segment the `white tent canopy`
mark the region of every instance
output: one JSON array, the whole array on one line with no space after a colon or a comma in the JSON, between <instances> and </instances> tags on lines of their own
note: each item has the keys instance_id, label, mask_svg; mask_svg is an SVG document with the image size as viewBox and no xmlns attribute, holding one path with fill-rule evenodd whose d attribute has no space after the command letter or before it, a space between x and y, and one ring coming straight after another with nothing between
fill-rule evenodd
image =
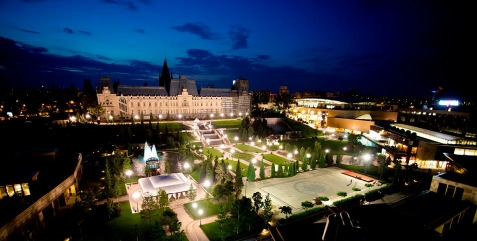
<instances>
[{"instance_id":1,"label":"white tent canopy","mask_svg":"<svg viewBox=\"0 0 477 241\"><path fill-rule=\"evenodd\" d=\"M157 195L159 189L165 190L169 196L184 192L186 193L190 190L191 181L181 173L169 173L171 174L166 174L148 177L139 179L138 182L141 188L143 193L148 193L153 196Z\"/></svg>"}]
</instances>

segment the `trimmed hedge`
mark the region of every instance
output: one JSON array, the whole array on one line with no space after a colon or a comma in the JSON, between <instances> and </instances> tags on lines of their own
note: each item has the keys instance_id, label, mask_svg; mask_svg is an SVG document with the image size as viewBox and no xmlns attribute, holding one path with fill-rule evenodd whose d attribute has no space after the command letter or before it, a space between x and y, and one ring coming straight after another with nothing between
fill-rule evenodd
<instances>
[{"instance_id":1,"label":"trimmed hedge","mask_svg":"<svg viewBox=\"0 0 477 241\"><path fill-rule=\"evenodd\" d=\"M333 202L333 206L342 207L356 206L360 205L360 200L364 198L364 195L360 194L358 194L353 196L352 196Z\"/></svg>"},{"instance_id":2,"label":"trimmed hedge","mask_svg":"<svg viewBox=\"0 0 477 241\"><path fill-rule=\"evenodd\" d=\"M379 199L383 197L383 195L391 194L396 192L399 191L398 187L394 185L387 185L377 189L375 189L367 192L363 195L364 194L359 194L333 202L333 206L343 207L354 206L360 205L360 200L365 198L367 202L373 201Z\"/></svg>"},{"instance_id":3,"label":"trimmed hedge","mask_svg":"<svg viewBox=\"0 0 477 241\"><path fill-rule=\"evenodd\" d=\"M288 223L302 219L313 215L318 214L321 212L328 211L329 206L319 206L321 207L316 207L305 210L305 211L294 214L291 214L287 219L283 219L279 220L279 223L283 225Z\"/></svg>"}]
</instances>

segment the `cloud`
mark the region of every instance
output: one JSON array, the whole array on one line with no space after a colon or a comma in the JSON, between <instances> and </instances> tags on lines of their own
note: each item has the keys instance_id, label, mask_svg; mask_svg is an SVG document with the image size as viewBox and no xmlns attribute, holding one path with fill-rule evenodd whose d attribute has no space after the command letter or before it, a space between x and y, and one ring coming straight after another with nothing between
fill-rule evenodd
<instances>
[{"instance_id":1,"label":"cloud","mask_svg":"<svg viewBox=\"0 0 477 241\"><path fill-rule=\"evenodd\" d=\"M133 1L129 0L130 1L118 0L102 0L103 3L108 4L120 6L125 6L126 8L127 9L131 11L135 11L139 8L138 7ZM141 2L145 3L148 1L142 1Z\"/></svg>"},{"instance_id":2,"label":"cloud","mask_svg":"<svg viewBox=\"0 0 477 241\"><path fill-rule=\"evenodd\" d=\"M64 28L63 31L69 34L73 34L73 30L69 28Z\"/></svg>"},{"instance_id":3,"label":"cloud","mask_svg":"<svg viewBox=\"0 0 477 241\"><path fill-rule=\"evenodd\" d=\"M232 27L232 28L229 32L229 36L232 41L232 49L237 50L235 49L240 49L247 48L248 46L248 39L250 32L250 30L243 27L238 27L240 26L236 27Z\"/></svg>"},{"instance_id":4,"label":"cloud","mask_svg":"<svg viewBox=\"0 0 477 241\"><path fill-rule=\"evenodd\" d=\"M119 4L119 1L115 0L102 0L103 3L112 4L117 4L115 5Z\"/></svg>"},{"instance_id":5,"label":"cloud","mask_svg":"<svg viewBox=\"0 0 477 241\"><path fill-rule=\"evenodd\" d=\"M193 34L198 36L203 39L210 40L216 39L215 38L215 34L212 33L209 27L202 23L187 23L181 26L177 26L171 27L175 30L181 32L185 32Z\"/></svg>"},{"instance_id":6,"label":"cloud","mask_svg":"<svg viewBox=\"0 0 477 241\"><path fill-rule=\"evenodd\" d=\"M39 34L40 32L30 30L24 29L19 28L19 30L24 32L36 34Z\"/></svg>"},{"instance_id":7,"label":"cloud","mask_svg":"<svg viewBox=\"0 0 477 241\"><path fill-rule=\"evenodd\" d=\"M111 60L113 59L100 55L96 55L96 58L100 60Z\"/></svg>"},{"instance_id":8,"label":"cloud","mask_svg":"<svg viewBox=\"0 0 477 241\"><path fill-rule=\"evenodd\" d=\"M91 35L91 33L87 31L80 30L79 32L78 30L79 33L89 36Z\"/></svg>"},{"instance_id":9,"label":"cloud","mask_svg":"<svg viewBox=\"0 0 477 241\"><path fill-rule=\"evenodd\" d=\"M268 55L259 55L255 58L258 60L269 60L270 58L270 56Z\"/></svg>"},{"instance_id":10,"label":"cloud","mask_svg":"<svg viewBox=\"0 0 477 241\"><path fill-rule=\"evenodd\" d=\"M127 1L126 3L125 1L126 7L127 5L128 10L135 11L139 8L131 1Z\"/></svg>"},{"instance_id":11,"label":"cloud","mask_svg":"<svg viewBox=\"0 0 477 241\"><path fill-rule=\"evenodd\" d=\"M81 55L67 56L61 56L49 54L47 49L42 47L28 45L6 38L0 37L0 66L4 66L0 71L0 79L5 80L0 83L0 87L8 86L18 88L29 88L36 87L41 84L50 84L55 80L68 80L62 83L67 87L72 83L76 86L81 88L84 75L96 76L100 72L106 72L117 78L121 79L121 84L138 85L142 85L145 79L149 79L152 85L157 82L157 76L161 69L161 66L152 64L146 61L136 60L130 60L128 64L107 63L99 61L110 59L100 55L92 56L92 58L85 57Z\"/></svg>"},{"instance_id":12,"label":"cloud","mask_svg":"<svg viewBox=\"0 0 477 241\"><path fill-rule=\"evenodd\" d=\"M142 29L134 29L135 32L141 34L146 34L146 31Z\"/></svg>"}]
</instances>

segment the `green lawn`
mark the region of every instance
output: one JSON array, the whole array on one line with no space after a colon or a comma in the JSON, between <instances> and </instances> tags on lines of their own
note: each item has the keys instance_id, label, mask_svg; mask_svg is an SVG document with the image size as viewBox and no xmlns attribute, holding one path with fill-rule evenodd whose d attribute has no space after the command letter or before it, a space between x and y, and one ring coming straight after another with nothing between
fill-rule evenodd
<instances>
[{"instance_id":1,"label":"green lawn","mask_svg":"<svg viewBox=\"0 0 477 241\"><path fill-rule=\"evenodd\" d=\"M132 240L135 236L134 234L146 229L149 228L145 221L141 221L141 214L132 214L130 206L129 201L120 202L122 212L121 216L113 219L106 223L106 227L110 229L115 236L122 240ZM134 229L137 224L137 230Z\"/></svg>"},{"instance_id":2,"label":"green lawn","mask_svg":"<svg viewBox=\"0 0 477 241\"><path fill-rule=\"evenodd\" d=\"M238 136L238 129L226 129L228 130L224 130L224 135L225 133L232 144L234 143L238 143L243 142L239 139L240 140L235 140L235 137Z\"/></svg>"},{"instance_id":3,"label":"green lawn","mask_svg":"<svg viewBox=\"0 0 477 241\"><path fill-rule=\"evenodd\" d=\"M291 147L296 146L299 150L302 146L306 149L309 146L312 151L314 148L315 142L319 142L321 145L322 149L329 149L331 154L336 154L343 151L343 147L348 146L349 146L349 142L347 141L334 140L330 140L323 138L317 138L315 139L312 138L308 139L299 139L291 141L284 141L280 142L280 145L282 145L284 149L286 145L288 142Z\"/></svg>"},{"instance_id":4,"label":"green lawn","mask_svg":"<svg viewBox=\"0 0 477 241\"><path fill-rule=\"evenodd\" d=\"M239 144L235 145L235 147L243 151L250 152L260 153L265 152L262 149L248 145L244 144Z\"/></svg>"},{"instance_id":5,"label":"green lawn","mask_svg":"<svg viewBox=\"0 0 477 241\"><path fill-rule=\"evenodd\" d=\"M217 128L239 128L240 124L241 124L241 120L220 120L216 121L213 121L212 124Z\"/></svg>"},{"instance_id":6,"label":"green lawn","mask_svg":"<svg viewBox=\"0 0 477 241\"><path fill-rule=\"evenodd\" d=\"M285 162L289 162L289 160L282 157L278 156L274 154L264 154L264 159L269 161L277 165L287 163Z\"/></svg>"},{"instance_id":7,"label":"green lawn","mask_svg":"<svg viewBox=\"0 0 477 241\"><path fill-rule=\"evenodd\" d=\"M247 173L248 167L248 165L247 165L242 162L240 162L240 167L242 168L242 172L241 173L243 177L245 177ZM224 161L232 166L232 167L231 171L235 172L237 164L237 161L233 160L226 160Z\"/></svg>"},{"instance_id":8,"label":"green lawn","mask_svg":"<svg viewBox=\"0 0 477 241\"><path fill-rule=\"evenodd\" d=\"M187 212L191 215L193 219L198 220L199 218L203 218L211 216L217 215L219 207L219 205L218 204L214 204L212 199L208 199L210 200L200 200L187 203L183 204ZM199 215L198 210L200 209L204 210L202 216ZM193 203L197 203L197 206L194 210Z\"/></svg>"},{"instance_id":9,"label":"green lawn","mask_svg":"<svg viewBox=\"0 0 477 241\"><path fill-rule=\"evenodd\" d=\"M233 156L231 157L245 160L248 162L250 162L255 156L251 154L245 153L239 153L237 152L231 155Z\"/></svg>"},{"instance_id":10,"label":"green lawn","mask_svg":"<svg viewBox=\"0 0 477 241\"><path fill-rule=\"evenodd\" d=\"M142 233L149 228L149 224L141 219L141 214L132 214L130 206L129 201L123 201L125 202L120 202L122 213L120 216L109 221L105 224L106 228L111 232L113 237L110 238L113 240L136 240L138 234L140 238ZM186 241L188 240L185 234L182 235L182 240Z\"/></svg>"},{"instance_id":11,"label":"green lawn","mask_svg":"<svg viewBox=\"0 0 477 241\"><path fill-rule=\"evenodd\" d=\"M234 232L233 226L220 227L220 224L217 222L213 222L211 223L205 224L201 226L201 228L207 237L210 241L219 241L224 240L220 237L227 237L233 235L235 231Z\"/></svg>"},{"instance_id":12,"label":"green lawn","mask_svg":"<svg viewBox=\"0 0 477 241\"><path fill-rule=\"evenodd\" d=\"M209 152L211 153L213 158L216 156L219 158L223 157L223 153L218 149L214 148L203 148L203 152L206 156Z\"/></svg>"}]
</instances>

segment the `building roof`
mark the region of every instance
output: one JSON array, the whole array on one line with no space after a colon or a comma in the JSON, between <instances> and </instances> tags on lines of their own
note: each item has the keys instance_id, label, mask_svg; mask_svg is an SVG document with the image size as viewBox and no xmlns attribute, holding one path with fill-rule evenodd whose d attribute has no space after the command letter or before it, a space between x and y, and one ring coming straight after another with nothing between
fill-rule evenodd
<instances>
[{"instance_id":1,"label":"building roof","mask_svg":"<svg viewBox=\"0 0 477 241\"><path fill-rule=\"evenodd\" d=\"M201 96L217 96L226 97L230 96L231 92L231 90L226 88L214 88L204 87L206 88L201 88L200 93Z\"/></svg>"},{"instance_id":2,"label":"building roof","mask_svg":"<svg viewBox=\"0 0 477 241\"><path fill-rule=\"evenodd\" d=\"M169 95L174 96L181 94L183 89L186 89L189 95L195 96L199 95L197 90L196 81L191 79L187 79L187 77L185 76L180 76L179 80L175 79L171 80L170 86Z\"/></svg>"},{"instance_id":3,"label":"building roof","mask_svg":"<svg viewBox=\"0 0 477 241\"><path fill-rule=\"evenodd\" d=\"M460 168L464 169L467 173L468 174L473 174L477 173L477 156L463 155L457 155L448 153L444 153L444 154L452 163L453 164Z\"/></svg>"},{"instance_id":4,"label":"building roof","mask_svg":"<svg viewBox=\"0 0 477 241\"><path fill-rule=\"evenodd\" d=\"M130 86L120 85L122 86L118 86L117 94L119 95L128 96L167 96L167 92L165 88L166 87L154 86Z\"/></svg>"},{"instance_id":5,"label":"building roof","mask_svg":"<svg viewBox=\"0 0 477 241\"><path fill-rule=\"evenodd\" d=\"M456 144L455 141L466 139L459 137L450 135L439 132L413 126L404 124L394 123L389 125L397 128L405 130L406 131L408 130L412 132L415 132L417 136L423 138L435 141L439 143L446 144Z\"/></svg>"},{"instance_id":6,"label":"building roof","mask_svg":"<svg viewBox=\"0 0 477 241\"><path fill-rule=\"evenodd\" d=\"M167 194L172 194L189 191L191 183L190 180L181 173L172 173L168 174L165 174L154 176L139 179L138 182L141 188L143 193L147 192L152 195L156 195L160 189L165 190Z\"/></svg>"}]
</instances>

